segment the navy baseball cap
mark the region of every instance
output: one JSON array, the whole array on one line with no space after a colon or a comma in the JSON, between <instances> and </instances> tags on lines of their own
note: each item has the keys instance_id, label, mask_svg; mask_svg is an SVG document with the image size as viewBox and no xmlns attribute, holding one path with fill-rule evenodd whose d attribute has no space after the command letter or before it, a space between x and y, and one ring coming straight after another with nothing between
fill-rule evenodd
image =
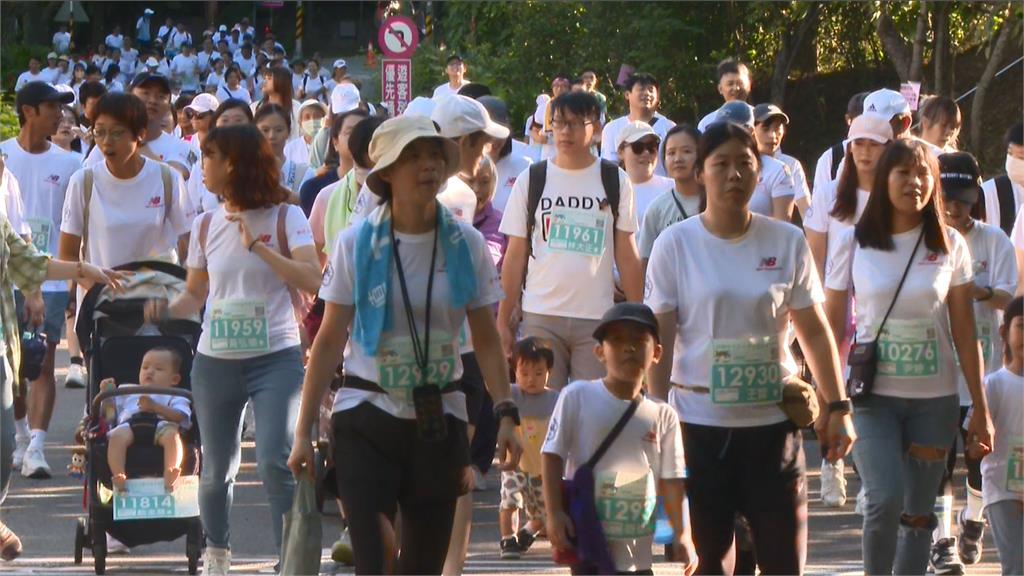
<instances>
[{"instance_id":1,"label":"navy baseball cap","mask_svg":"<svg viewBox=\"0 0 1024 576\"><path fill-rule=\"evenodd\" d=\"M75 97L73 92L60 92L48 83L43 81L34 81L28 83L17 92L16 96L15 109L20 111L21 107L26 105L35 107L45 102L58 102L64 104L71 104Z\"/></svg>"},{"instance_id":2,"label":"navy baseball cap","mask_svg":"<svg viewBox=\"0 0 1024 576\"><path fill-rule=\"evenodd\" d=\"M652 334L656 342L660 343L659 326L657 319L651 308L644 304L631 302L622 302L609 309L603 316L599 324L593 333L595 340L602 342L607 331L611 325L620 322L631 322L642 325Z\"/></svg>"}]
</instances>

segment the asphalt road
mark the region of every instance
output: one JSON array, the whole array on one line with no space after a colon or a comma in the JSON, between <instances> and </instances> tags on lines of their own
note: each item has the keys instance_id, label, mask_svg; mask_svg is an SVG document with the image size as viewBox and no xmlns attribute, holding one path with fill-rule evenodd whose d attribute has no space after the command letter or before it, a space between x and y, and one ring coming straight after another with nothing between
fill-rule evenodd
<instances>
[{"instance_id":1,"label":"asphalt road","mask_svg":"<svg viewBox=\"0 0 1024 576\"><path fill-rule=\"evenodd\" d=\"M17 561L0 564L0 574L80 574L92 572L92 560L87 549L83 565L73 565L73 553L76 518L83 514L81 483L65 474L70 461L73 433L82 413L85 391L64 389L63 380L68 360L63 344L58 351L58 380L57 403L46 445L47 458L54 472L53 479L42 481L25 479L16 474L2 511L4 520L22 539L26 553ZM861 573L860 531L861 517L853 513L853 501L859 485L848 465L850 501L841 509L826 508L819 503L818 452L815 442L808 442L807 450L810 509L808 574ZM243 443L243 462L235 488L234 504L231 516L233 558L233 573L272 574L277 555L269 525L269 510L255 469L253 442ZM568 570L554 565L550 560L550 550L546 542L540 541L519 561L501 561L498 555L497 492L496 472L492 470L488 477L490 489L476 494L473 531L466 573L537 573L568 574ZM134 548L129 554L108 557L108 574L170 574L186 572L184 538L178 541ZM329 548L338 535L340 523L335 507L329 503L324 517L322 574L346 574L352 571L329 560ZM999 574L998 558L990 536L986 535L983 562L967 569L968 574ZM679 565L657 564L654 571L660 574L679 574ZM963 500L963 476L958 479L958 509Z\"/></svg>"}]
</instances>

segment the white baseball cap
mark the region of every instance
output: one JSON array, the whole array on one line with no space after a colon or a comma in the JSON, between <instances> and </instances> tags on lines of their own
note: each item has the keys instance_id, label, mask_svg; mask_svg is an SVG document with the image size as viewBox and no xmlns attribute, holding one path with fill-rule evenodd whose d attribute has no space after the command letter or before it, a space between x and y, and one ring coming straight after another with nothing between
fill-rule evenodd
<instances>
[{"instance_id":1,"label":"white baseball cap","mask_svg":"<svg viewBox=\"0 0 1024 576\"><path fill-rule=\"evenodd\" d=\"M144 14L147 15L153 15L154 13L154 11L148 8L144 9Z\"/></svg>"},{"instance_id":2,"label":"white baseball cap","mask_svg":"<svg viewBox=\"0 0 1024 576\"><path fill-rule=\"evenodd\" d=\"M214 95L207 93L202 93L195 96L191 102L191 103L185 106L185 110L189 110L197 114L201 114L216 111L220 104L219 100Z\"/></svg>"},{"instance_id":3,"label":"white baseball cap","mask_svg":"<svg viewBox=\"0 0 1024 576\"><path fill-rule=\"evenodd\" d=\"M533 116L533 120L537 125L544 126L546 113L548 103L551 101L551 97L546 94L540 94L536 99L537 107Z\"/></svg>"},{"instance_id":4,"label":"white baseball cap","mask_svg":"<svg viewBox=\"0 0 1024 576\"><path fill-rule=\"evenodd\" d=\"M430 118L435 107L435 103L432 99L421 96L419 96L410 101L403 113L403 115L408 115L421 116Z\"/></svg>"},{"instance_id":5,"label":"white baseball cap","mask_svg":"<svg viewBox=\"0 0 1024 576\"><path fill-rule=\"evenodd\" d=\"M348 83L341 83L334 88L331 94L331 112L334 114L339 114L358 108L361 98L358 88L354 84Z\"/></svg>"},{"instance_id":6,"label":"white baseball cap","mask_svg":"<svg viewBox=\"0 0 1024 576\"><path fill-rule=\"evenodd\" d=\"M643 138L648 136L652 136L660 142L661 138L648 123L641 121L630 121L621 129L616 139L616 148L620 147L624 144L631 144L638 141Z\"/></svg>"},{"instance_id":7,"label":"white baseball cap","mask_svg":"<svg viewBox=\"0 0 1024 576\"><path fill-rule=\"evenodd\" d=\"M893 139L893 133L889 118L873 112L861 114L851 122L848 134L849 140L864 139L869 139L884 145Z\"/></svg>"},{"instance_id":8,"label":"white baseball cap","mask_svg":"<svg viewBox=\"0 0 1024 576\"><path fill-rule=\"evenodd\" d=\"M482 131L492 138L501 139L507 138L510 133L510 129L492 121L485 107L477 101L463 95L453 95L441 100L436 106L430 118L440 126L441 135L447 138L456 138L476 132Z\"/></svg>"},{"instance_id":9,"label":"white baseball cap","mask_svg":"<svg viewBox=\"0 0 1024 576\"><path fill-rule=\"evenodd\" d=\"M223 24L221 24L218 29L219 32L227 32L228 30L227 26Z\"/></svg>"},{"instance_id":10,"label":"white baseball cap","mask_svg":"<svg viewBox=\"0 0 1024 576\"><path fill-rule=\"evenodd\" d=\"M148 67L155 68L159 66L159 62L153 57L152 56L147 59L145 63L146 67Z\"/></svg>"},{"instance_id":11,"label":"white baseball cap","mask_svg":"<svg viewBox=\"0 0 1024 576\"><path fill-rule=\"evenodd\" d=\"M334 61L333 66L334 69L341 68L346 68L347 64L345 60L343 59L338 59Z\"/></svg>"},{"instance_id":12,"label":"white baseball cap","mask_svg":"<svg viewBox=\"0 0 1024 576\"><path fill-rule=\"evenodd\" d=\"M885 118L887 120L899 115L911 115L911 110L908 102L900 93L890 89L881 89L870 93L865 99L863 105L863 113L874 113Z\"/></svg>"},{"instance_id":13,"label":"white baseball cap","mask_svg":"<svg viewBox=\"0 0 1024 576\"><path fill-rule=\"evenodd\" d=\"M300 106L298 110L300 117L303 111L303 110L309 107L317 106L323 111L325 115L329 113L327 106L315 99L306 99Z\"/></svg>"},{"instance_id":14,"label":"white baseball cap","mask_svg":"<svg viewBox=\"0 0 1024 576\"><path fill-rule=\"evenodd\" d=\"M374 133L369 146L368 155L374 166L367 176L366 183L375 194L382 197L390 194L390 185L379 178L379 173L396 162L405 148L414 141L423 137L440 140L446 163L446 172L442 178L446 180L455 174L459 168L459 150L454 141L439 134L431 118L415 115L403 115L384 121Z\"/></svg>"}]
</instances>

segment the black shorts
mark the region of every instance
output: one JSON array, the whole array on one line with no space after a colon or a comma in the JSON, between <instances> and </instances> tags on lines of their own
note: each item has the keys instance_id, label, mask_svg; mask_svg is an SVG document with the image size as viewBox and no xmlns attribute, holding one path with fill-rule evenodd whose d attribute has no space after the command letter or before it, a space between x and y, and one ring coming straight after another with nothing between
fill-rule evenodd
<instances>
[{"instance_id":1,"label":"black shorts","mask_svg":"<svg viewBox=\"0 0 1024 576\"><path fill-rule=\"evenodd\" d=\"M464 469L470 463L466 423L450 415L446 416L448 431L446 439L439 442L425 442L418 437L415 420L397 418L366 401L354 408L335 413L332 417L332 446L334 462L341 463L336 469L338 492L347 509L348 502L361 502L393 518L399 503L417 500L454 500L466 492Z\"/></svg>"},{"instance_id":2,"label":"black shorts","mask_svg":"<svg viewBox=\"0 0 1024 576\"><path fill-rule=\"evenodd\" d=\"M485 382L474 352L469 352L461 355L461 360L463 365L462 388L466 398L466 406L469 425L476 426L484 403Z\"/></svg>"}]
</instances>

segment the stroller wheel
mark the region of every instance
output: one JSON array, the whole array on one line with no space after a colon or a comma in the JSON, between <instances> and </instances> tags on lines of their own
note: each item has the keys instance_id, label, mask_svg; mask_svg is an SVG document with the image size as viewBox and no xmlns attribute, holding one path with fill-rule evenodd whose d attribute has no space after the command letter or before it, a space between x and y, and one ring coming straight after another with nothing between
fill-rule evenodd
<instances>
[{"instance_id":1,"label":"stroller wheel","mask_svg":"<svg viewBox=\"0 0 1024 576\"><path fill-rule=\"evenodd\" d=\"M106 531L94 521L90 526L90 534L92 538L92 553L94 561L94 570L97 575L101 575L105 574L105 564L107 552L106 543Z\"/></svg>"},{"instance_id":2,"label":"stroller wheel","mask_svg":"<svg viewBox=\"0 0 1024 576\"><path fill-rule=\"evenodd\" d=\"M87 546L86 541L86 526L87 526L85 518L78 518L76 524L75 544L74 553L74 563L79 566L83 561L83 549Z\"/></svg>"},{"instance_id":3,"label":"stroller wheel","mask_svg":"<svg viewBox=\"0 0 1024 576\"><path fill-rule=\"evenodd\" d=\"M188 561L188 574L193 575L198 574L199 561L202 554L202 547L203 535L200 520L194 519L191 523L186 538L186 553Z\"/></svg>"}]
</instances>

